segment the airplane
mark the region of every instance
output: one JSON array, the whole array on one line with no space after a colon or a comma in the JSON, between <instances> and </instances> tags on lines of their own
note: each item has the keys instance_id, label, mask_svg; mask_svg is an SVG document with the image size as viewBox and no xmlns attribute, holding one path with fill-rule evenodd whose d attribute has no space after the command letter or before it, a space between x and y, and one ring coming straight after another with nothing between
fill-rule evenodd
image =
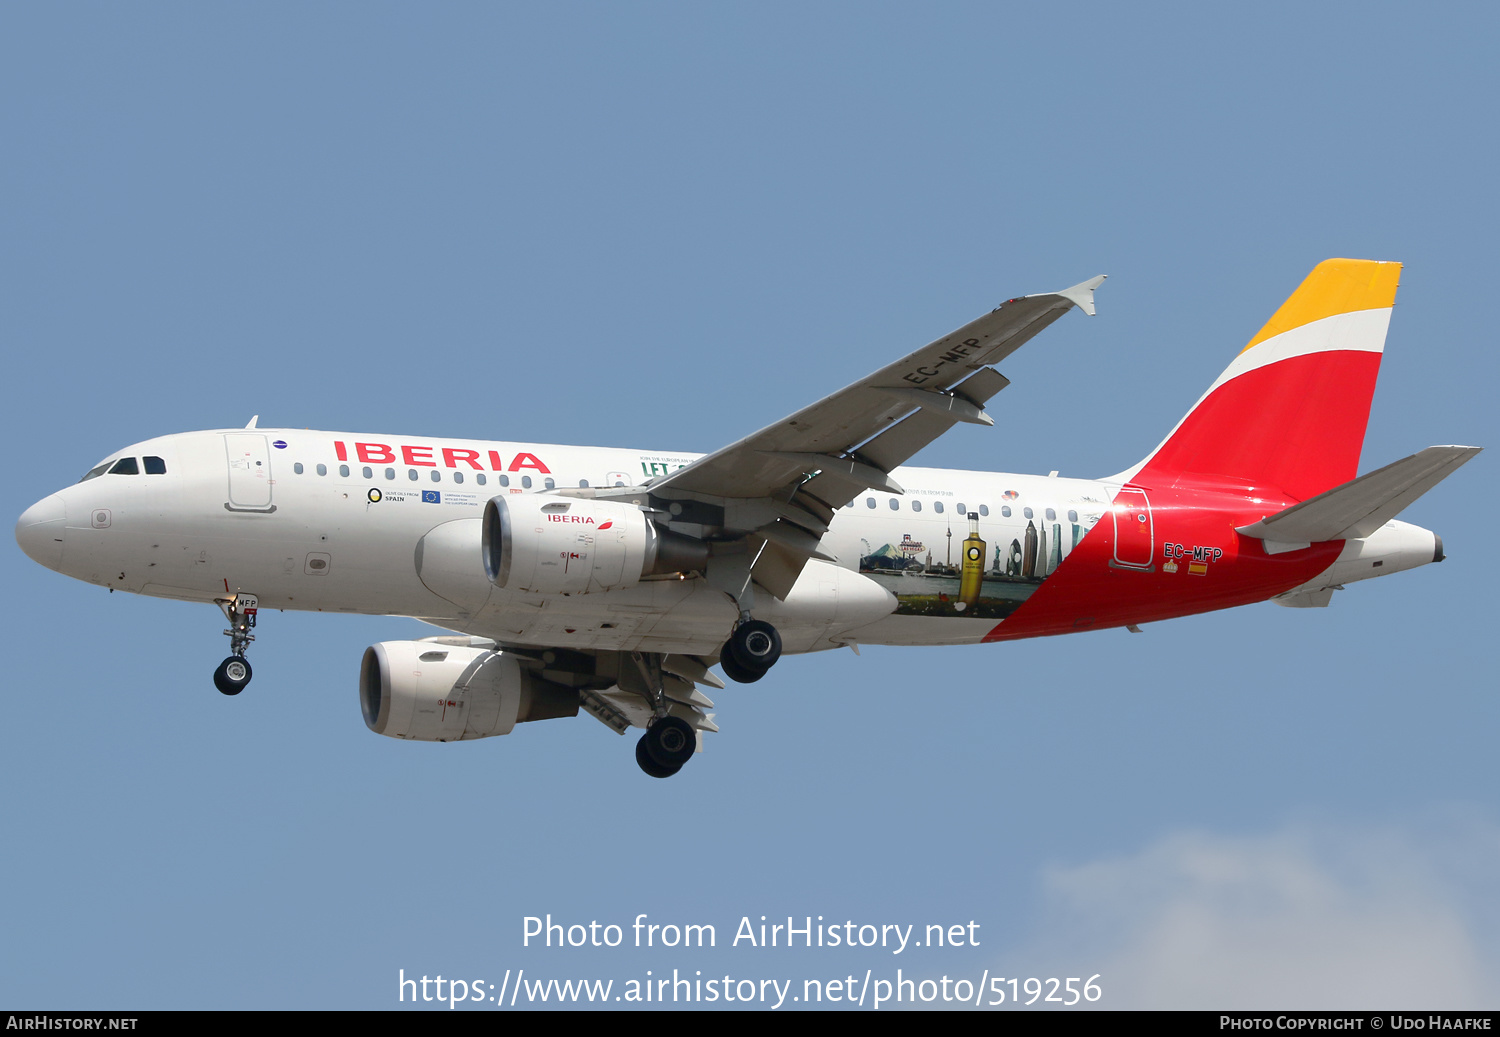
<instances>
[{"instance_id":1,"label":"airplane","mask_svg":"<svg viewBox=\"0 0 1500 1037\"><path fill-rule=\"evenodd\" d=\"M1347 584L1444 560L1441 538L1394 516L1480 451L1476 446L1434 446L1359 477L1356 473L1401 264L1333 258L1315 268L1153 452L1119 474L1095 480L904 467L906 461L957 423L994 424L984 406L1010 383L994 366L1074 307L1091 316L1102 275L1058 292L1019 297L827 398L710 455L257 427L170 434L116 450L74 484L40 500L18 519L16 541L39 564L114 591L217 604L227 618L230 652L213 675L216 688L232 697L252 680L247 653L262 608L414 616L449 632L366 648L357 685L368 728L391 738L446 742L509 734L517 724L587 712L618 733L641 728L635 760L652 778L676 775L718 728L706 688L758 681L786 654L868 645L959 645L1125 627L1266 600L1293 607L1323 607Z\"/></svg>"}]
</instances>

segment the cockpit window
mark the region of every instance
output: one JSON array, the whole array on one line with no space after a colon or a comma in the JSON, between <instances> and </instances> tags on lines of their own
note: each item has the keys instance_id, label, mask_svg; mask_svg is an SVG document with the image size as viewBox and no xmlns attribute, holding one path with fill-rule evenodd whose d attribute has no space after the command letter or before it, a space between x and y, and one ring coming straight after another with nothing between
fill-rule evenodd
<instances>
[{"instance_id":1,"label":"cockpit window","mask_svg":"<svg viewBox=\"0 0 1500 1037\"><path fill-rule=\"evenodd\" d=\"M133 457L126 457L118 460L109 470L109 474L134 475L140 474L137 459Z\"/></svg>"},{"instance_id":2,"label":"cockpit window","mask_svg":"<svg viewBox=\"0 0 1500 1037\"><path fill-rule=\"evenodd\" d=\"M166 465L163 458L155 456L148 456L143 459L144 463L145 473L149 475L155 475L166 474Z\"/></svg>"},{"instance_id":3,"label":"cockpit window","mask_svg":"<svg viewBox=\"0 0 1500 1037\"><path fill-rule=\"evenodd\" d=\"M105 473L113 462L112 459L88 471L79 481L86 481L100 476Z\"/></svg>"}]
</instances>

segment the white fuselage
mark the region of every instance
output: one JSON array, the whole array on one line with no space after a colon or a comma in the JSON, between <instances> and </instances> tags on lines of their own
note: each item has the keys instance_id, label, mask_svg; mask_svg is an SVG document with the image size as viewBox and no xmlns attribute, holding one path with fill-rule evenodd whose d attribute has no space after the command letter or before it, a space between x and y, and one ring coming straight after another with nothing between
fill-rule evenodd
<instances>
[{"instance_id":1,"label":"white fuselage","mask_svg":"<svg viewBox=\"0 0 1500 1037\"><path fill-rule=\"evenodd\" d=\"M241 592L257 596L261 608L410 616L508 644L588 649L714 654L740 617L736 601L697 576L648 577L624 589L569 596L507 592L490 583L481 561L481 515L493 496L642 483L694 461L692 454L530 444L429 440L297 430L247 429L185 433L152 439L111 455L108 463L134 458L134 474L95 473L31 507L17 525L17 541L38 562L84 581L140 594L207 602ZM754 614L776 626L788 652L808 652L855 643L940 645L981 642L1051 574L1100 520L1115 544L1099 569L1136 566L1126 550L1141 550L1148 566L1159 543L1172 537L1162 512L1122 528L1115 482L903 467L893 473L905 495L866 491L836 513L820 549L837 561L809 561L786 599L758 595ZM1432 533L1394 521L1372 538L1349 543L1340 582L1421 565L1433 558ZM966 543L979 558L984 597L966 614L955 600ZM1140 547L1126 547L1120 529L1140 534ZM1388 558L1385 569L1369 569L1371 557Z\"/></svg>"},{"instance_id":2,"label":"white fuselage","mask_svg":"<svg viewBox=\"0 0 1500 1037\"><path fill-rule=\"evenodd\" d=\"M59 532L43 563L84 581L141 594L208 602L238 591L257 594L262 608L403 615L509 642L568 647L702 652L717 649L738 616L733 602L698 579L649 579L624 590L561 599L506 593L490 585L479 560L479 526L483 503L495 495L640 483L695 460L694 454L256 429L174 434L131 446L109 459L161 457L165 474L102 474L57 492L63 513L46 517ZM810 651L849 643L946 644L977 642L996 625L992 620L891 615L895 600L880 583L858 574L860 559L886 546L928 568L957 564L971 511L980 511L991 542L1024 539L1028 508L1039 518L1050 507L1066 533L1037 563L1052 567L1109 507L1111 487L1092 481L904 467L895 473L906 494L866 492L836 515L822 546L838 563L812 561L785 602L762 596L756 611L781 630L788 651ZM254 440L267 444L253 456L241 448ZM46 515L46 500L27 514ZM1004 564L986 557L986 570Z\"/></svg>"}]
</instances>

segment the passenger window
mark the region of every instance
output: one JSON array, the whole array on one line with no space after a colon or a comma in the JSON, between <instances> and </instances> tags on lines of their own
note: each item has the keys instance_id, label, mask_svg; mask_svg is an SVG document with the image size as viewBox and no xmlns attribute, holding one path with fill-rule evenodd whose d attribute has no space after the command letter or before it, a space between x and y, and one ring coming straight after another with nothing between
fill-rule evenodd
<instances>
[{"instance_id":1,"label":"passenger window","mask_svg":"<svg viewBox=\"0 0 1500 1037\"><path fill-rule=\"evenodd\" d=\"M385 476L387 480L394 480L396 476L394 468L387 468L385 471Z\"/></svg>"},{"instance_id":2,"label":"passenger window","mask_svg":"<svg viewBox=\"0 0 1500 1037\"><path fill-rule=\"evenodd\" d=\"M293 466L294 473L300 475L304 473L304 465L300 462L296 462Z\"/></svg>"},{"instance_id":3,"label":"passenger window","mask_svg":"<svg viewBox=\"0 0 1500 1037\"><path fill-rule=\"evenodd\" d=\"M544 480L544 489L551 490L555 489L555 479L549 477Z\"/></svg>"},{"instance_id":4,"label":"passenger window","mask_svg":"<svg viewBox=\"0 0 1500 1037\"><path fill-rule=\"evenodd\" d=\"M528 475L522 477L522 487L525 489L530 489L532 485L532 478Z\"/></svg>"},{"instance_id":5,"label":"passenger window","mask_svg":"<svg viewBox=\"0 0 1500 1037\"><path fill-rule=\"evenodd\" d=\"M144 458L144 465L146 474L151 475L155 475L166 474L166 466L163 458L155 456L148 456Z\"/></svg>"},{"instance_id":6,"label":"passenger window","mask_svg":"<svg viewBox=\"0 0 1500 1037\"><path fill-rule=\"evenodd\" d=\"M339 465L339 475L343 478L348 478L350 475L350 469L348 465Z\"/></svg>"},{"instance_id":7,"label":"passenger window","mask_svg":"<svg viewBox=\"0 0 1500 1037\"><path fill-rule=\"evenodd\" d=\"M874 498L867 498L867 507L871 509L876 508L876 502Z\"/></svg>"},{"instance_id":8,"label":"passenger window","mask_svg":"<svg viewBox=\"0 0 1500 1037\"><path fill-rule=\"evenodd\" d=\"M581 479L579 482L579 488L589 488L589 482L585 479Z\"/></svg>"},{"instance_id":9,"label":"passenger window","mask_svg":"<svg viewBox=\"0 0 1500 1037\"><path fill-rule=\"evenodd\" d=\"M933 506L936 513L941 514L944 512L944 504L940 501L936 501Z\"/></svg>"},{"instance_id":10,"label":"passenger window","mask_svg":"<svg viewBox=\"0 0 1500 1037\"><path fill-rule=\"evenodd\" d=\"M1056 521L1056 514L1055 509L1048 507L1045 511L1046 521Z\"/></svg>"},{"instance_id":11,"label":"passenger window","mask_svg":"<svg viewBox=\"0 0 1500 1037\"><path fill-rule=\"evenodd\" d=\"M326 464L320 463L316 465L316 471L319 476L326 476L328 471Z\"/></svg>"},{"instance_id":12,"label":"passenger window","mask_svg":"<svg viewBox=\"0 0 1500 1037\"><path fill-rule=\"evenodd\" d=\"M914 499L911 503L912 503L912 510L915 512L920 512L922 509L922 501Z\"/></svg>"},{"instance_id":13,"label":"passenger window","mask_svg":"<svg viewBox=\"0 0 1500 1037\"><path fill-rule=\"evenodd\" d=\"M464 480L464 474L460 471L455 471L453 474L454 482L457 484L462 484Z\"/></svg>"},{"instance_id":14,"label":"passenger window","mask_svg":"<svg viewBox=\"0 0 1500 1037\"><path fill-rule=\"evenodd\" d=\"M139 474L137 460L133 457L126 457L117 461L109 471L109 474L134 475Z\"/></svg>"},{"instance_id":15,"label":"passenger window","mask_svg":"<svg viewBox=\"0 0 1500 1037\"><path fill-rule=\"evenodd\" d=\"M366 466L362 468L362 475L364 479L368 480L373 478L373 472L371 467Z\"/></svg>"},{"instance_id":16,"label":"passenger window","mask_svg":"<svg viewBox=\"0 0 1500 1037\"><path fill-rule=\"evenodd\" d=\"M979 509L980 515L983 517L988 517L989 513L989 510L987 505L982 504Z\"/></svg>"},{"instance_id":17,"label":"passenger window","mask_svg":"<svg viewBox=\"0 0 1500 1037\"><path fill-rule=\"evenodd\" d=\"M417 481L419 477L417 470L413 468L408 470L408 475L409 481Z\"/></svg>"},{"instance_id":18,"label":"passenger window","mask_svg":"<svg viewBox=\"0 0 1500 1037\"><path fill-rule=\"evenodd\" d=\"M892 511L899 510L899 500L893 496L889 501L889 506Z\"/></svg>"},{"instance_id":19,"label":"passenger window","mask_svg":"<svg viewBox=\"0 0 1500 1037\"><path fill-rule=\"evenodd\" d=\"M1003 517L1011 517L1012 513L1010 506L1002 506L1001 513Z\"/></svg>"},{"instance_id":20,"label":"passenger window","mask_svg":"<svg viewBox=\"0 0 1500 1037\"><path fill-rule=\"evenodd\" d=\"M956 510L958 514L962 516L966 514L966 509L964 503L957 503L956 506Z\"/></svg>"},{"instance_id":21,"label":"passenger window","mask_svg":"<svg viewBox=\"0 0 1500 1037\"><path fill-rule=\"evenodd\" d=\"M105 462L89 471L79 480L80 482L99 477L107 471L112 463L112 460Z\"/></svg>"},{"instance_id":22,"label":"passenger window","mask_svg":"<svg viewBox=\"0 0 1500 1037\"><path fill-rule=\"evenodd\" d=\"M1074 523L1078 522L1078 514L1076 510L1070 510L1067 513L1069 522Z\"/></svg>"},{"instance_id":23,"label":"passenger window","mask_svg":"<svg viewBox=\"0 0 1500 1037\"><path fill-rule=\"evenodd\" d=\"M475 478L478 485L486 485L487 479L486 475L483 473L478 473Z\"/></svg>"},{"instance_id":24,"label":"passenger window","mask_svg":"<svg viewBox=\"0 0 1500 1037\"><path fill-rule=\"evenodd\" d=\"M434 469L431 473L431 481L436 483L441 481L441 474L440 470Z\"/></svg>"},{"instance_id":25,"label":"passenger window","mask_svg":"<svg viewBox=\"0 0 1500 1037\"><path fill-rule=\"evenodd\" d=\"M1034 518L1033 509L1029 507L1025 507L1023 510L1023 515L1028 519Z\"/></svg>"},{"instance_id":26,"label":"passenger window","mask_svg":"<svg viewBox=\"0 0 1500 1037\"><path fill-rule=\"evenodd\" d=\"M502 487L509 487L510 481L508 475L502 474L498 476L499 482Z\"/></svg>"}]
</instances>

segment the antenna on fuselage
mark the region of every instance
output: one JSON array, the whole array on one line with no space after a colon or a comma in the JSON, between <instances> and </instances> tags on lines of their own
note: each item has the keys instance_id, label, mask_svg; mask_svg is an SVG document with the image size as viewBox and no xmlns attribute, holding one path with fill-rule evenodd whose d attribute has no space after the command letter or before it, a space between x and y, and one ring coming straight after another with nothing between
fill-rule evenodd
<instances>
[{"instance_id":1,"label":"antenna on fuselage","mask_svg":"<svg viewBox=\"0 0 1500 1037\"><path fill-rule=\"evenodd\" d=\"M245 427L247 429L255 429L257 426L258 418L258 414L252 417Z\"/></svg>"}]
</instances>

